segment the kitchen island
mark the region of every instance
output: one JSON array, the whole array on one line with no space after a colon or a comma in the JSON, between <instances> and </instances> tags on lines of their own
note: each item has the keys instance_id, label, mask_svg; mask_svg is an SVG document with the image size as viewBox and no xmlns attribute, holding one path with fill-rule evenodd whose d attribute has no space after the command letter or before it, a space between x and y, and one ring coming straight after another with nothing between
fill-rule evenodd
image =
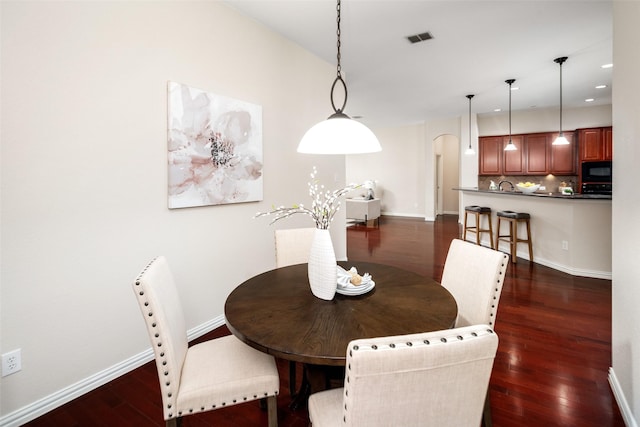
<instances>
[{"instance_id":1,"label":"kitchen island","mask_svg":"<svg viewBox=\"0 0 640 427\"><path fill-rule=\"evenodd\" d=\"M574 275L598 278L611 279L612 252L611 248L612 230L611 195L565 195L541 192L526 194L516 191L501 191L479 190L475 188L455 188L461 192L459 222L463 224L464 214L464 206L473 205L486 206L492 209L494 237L497 232L497 212L503 210L529 213L531 217L531 228L534 262ZM517 251L518 257L528 259L528 250L526 244L519 244ZM500 242L500 250L509 253L509 248L507 242ZM483 235L483 245L490 246L488 235ZM519 236L525 236L526 232L523 227L519 232ZM507 232L507 225L503 222L503 231ZM467 239L476 237L472 233Z\"/></svg>"}]
</instances>

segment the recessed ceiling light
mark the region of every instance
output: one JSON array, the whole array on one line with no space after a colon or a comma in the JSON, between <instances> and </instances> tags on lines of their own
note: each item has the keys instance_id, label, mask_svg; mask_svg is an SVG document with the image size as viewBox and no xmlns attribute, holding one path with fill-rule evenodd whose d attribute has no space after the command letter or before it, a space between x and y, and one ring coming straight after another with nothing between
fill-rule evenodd
<instances>
[{"instance_id":1,"label":"recessed ceiling light","mask_svg":"<svg viewBox=\"0 0 640 427\"><path fill-rule=\"evenodd\" d=\"M613 66L613 64L609 63L610 64L605 64L600 67L602 68L612 68Z\"/></svg>"},{"instance_id":2,"label":"recessed ceiling light","mask_svg":"<svg viewBox=\"0 0 640 427\"><path fill-rule=\"evenodd\" d=\"M589 99L585 99L585 102L592 102L596 99L592 98L587 98Z\"/></svg>"},{"instance_id":3,"label":"recessed ceiling light","mask_svg":"<svg viewBox=\"0 0 640 427\"><path fill-rule=\"evenodd\" d=\"M502 111L501 108L497 108L492 111L496 112L501 112Z\"/></svg>"},{"instance_id":4,"label":"recessed ceiling light","mask_svg":"<svg viewBox=\"0 0 640 427\"><path fill-rule=\"evenodd\" d=\"M607 87L607 85L598 85L594 87L597 89L602 89Z\"/></svg>"}]
</instances>

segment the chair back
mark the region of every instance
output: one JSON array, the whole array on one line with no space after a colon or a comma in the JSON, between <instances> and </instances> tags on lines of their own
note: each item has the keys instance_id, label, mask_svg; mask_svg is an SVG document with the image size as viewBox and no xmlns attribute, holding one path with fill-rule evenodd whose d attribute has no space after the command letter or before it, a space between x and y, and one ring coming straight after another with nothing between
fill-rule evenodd
<instances>
[{"instance_id":1,"label":"chair back","mask_svg":"<svg viewBox=\"0 0 640 427\"><path fill-rule=\"evenodd\" d=\"M486 325L476 325L467 327L434 332L391 337L354 340L348 346L342 411L344 426L401 426L476 427L480 425L487 390L498 344L498 336Z\"/></svg>"},{"instance_id":2,"label":"chair back","mask_svg":"<svg viewBox=\"0 0 640 427\"><path fill-rule=\"evenodd\" d=\"M276 267L283 267L296 264L308 263L311 245L316 228L298 228L296 229L281 229L275 230L276 258Z\"/></svg>"},{"instance_id":3,"label":"chair back","mask_svg":"<svg viewBox=\"0 0 640 427\"><path fill-rule=\"evenodd\" d=\"M506 270L509 263L509 258L507 254L458 239L454 239L451 243L445 263L441 283L454 297L458 305L457 327L479 324L487 324L494 328L498 305L505 277Z\"/></svg>"},{"instance_id":4,"label":"chair back","mask_svg":"<svg viewBox=\"0 0 640 427\"><path fill-rule=\"evenodd\" d=\"M173 277L165 257L159 256L150 262L144 270L138 275L133 286L147 329L153 347L160 383L165 419L171 418L170 408L175 408L180 384L181 373L188 346L185 322L179 296L175 286Z\"/></svg>"}]
</instances>

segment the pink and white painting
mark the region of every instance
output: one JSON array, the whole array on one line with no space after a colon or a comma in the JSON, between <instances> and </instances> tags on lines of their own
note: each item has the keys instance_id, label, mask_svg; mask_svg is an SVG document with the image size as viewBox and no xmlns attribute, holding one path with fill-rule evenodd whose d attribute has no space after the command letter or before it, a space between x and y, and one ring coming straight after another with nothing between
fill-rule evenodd
<instances>
[{"instance_id":1,"label":"pink and white painting","mask_svg":"<svg viewBox=\"0 0 640 427\"><path fill-rule=\"evenodd\" d=\"M174 82L168 82L168 208L178 208L259 201L263 199L262 116L261 106L214 94Z\"/></svg>"}]
</instances>

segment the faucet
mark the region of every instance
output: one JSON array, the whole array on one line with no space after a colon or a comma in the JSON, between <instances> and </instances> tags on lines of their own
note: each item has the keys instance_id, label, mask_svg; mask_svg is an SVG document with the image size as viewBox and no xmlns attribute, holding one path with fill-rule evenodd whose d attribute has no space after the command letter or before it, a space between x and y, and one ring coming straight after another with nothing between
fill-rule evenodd
<instances>
[{"instance_id":1,"label":"faucet","mask_svg":"<svg viewBox=\"0 0 640 427\"><path fill-rule=\"evenodd\" d=\"M507 180L502 180L498 185L498 190L501 191L505 191L502 189L502 185L503 183L507 183L509 184L511 188L510 191L515 191L515 187L514 187L513 183Z\"/></svg>"}]
</instances>

